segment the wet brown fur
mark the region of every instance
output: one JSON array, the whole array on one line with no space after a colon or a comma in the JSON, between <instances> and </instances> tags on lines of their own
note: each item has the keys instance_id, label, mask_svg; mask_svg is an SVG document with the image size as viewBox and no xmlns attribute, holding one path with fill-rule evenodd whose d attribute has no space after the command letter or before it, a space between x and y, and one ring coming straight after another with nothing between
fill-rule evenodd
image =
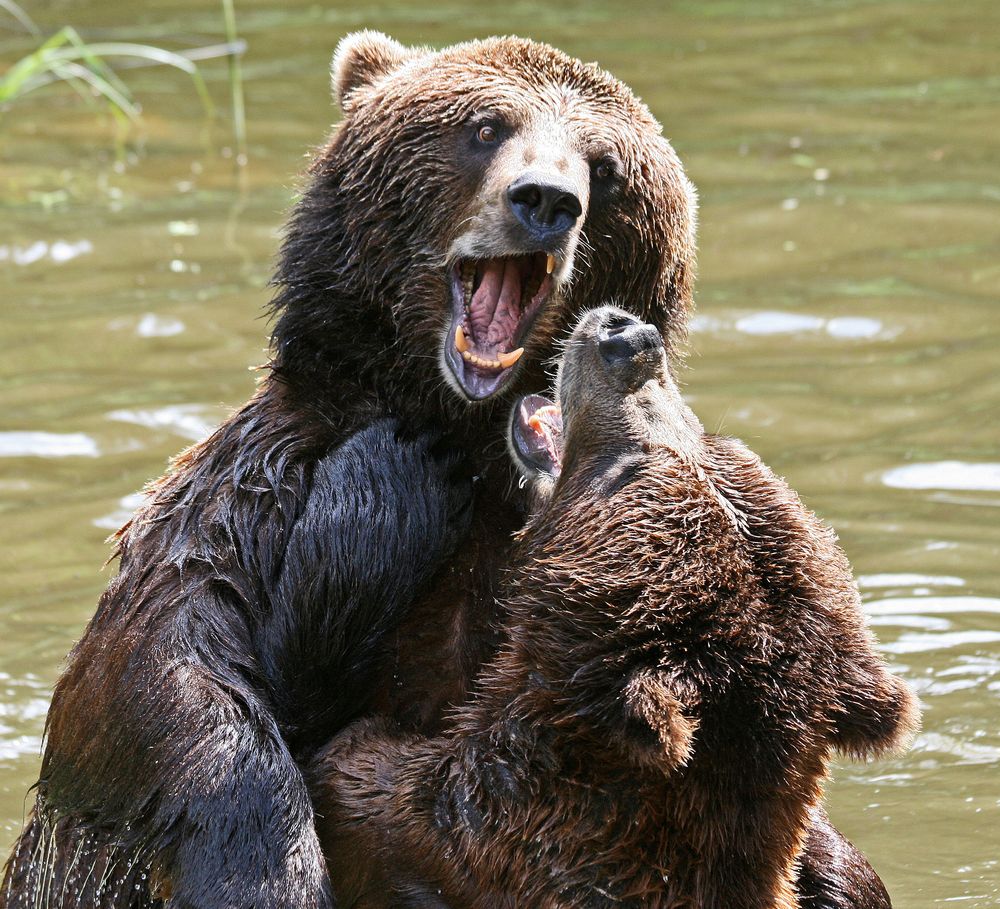
<instances>
[{"instance_id":1,"label":"wet brown fur","mask_svg":"<svg viewBox=\"0 0 1000 909\"><path fill-rule=\"evenodd\" d=\"M539 125L558 121L565 154L579 157L610 149L620 161L620 179L601 199L592 194L561 294L539 321L508 394L543 386L551 340L590 299L628 299L674 341L684 335L694 271L694 198L679 161L647 109L614 77L546 46L514 38L489 39L434 52L406 49L369 33L346 41L336 64L335 85L345 118L315 158L289 223L275 280L273 357L254 396L209 438L180 456L118 538L119 569L55 688L35 810L7 866L0 906L151 905L150 876L169 882L175 906L328 906L330 898L300 765L332 734L378 705L412 727L433 730L444 706L461 700L489 642L496 579L523 516L503 442L509 398L470 407L444 381L438 359L449 307L445 268L448 252L480 205L490 163L468 155L467 120L484 107L503 111L516 128L541 136ZM377 545L351 556L351 541L397 510L430 522L436 504L410 476L386 476L367 501L390 494L389 507L338 526L335 507L386 454L340 464L341 447L380 418L398 419L403 434L438 433L478 479L472 525L455 556L441 562L430 583ZM438 552L425 526L400 543ZM412 623L395 632L404 613Z\"/></svg>"},{"instance_id":2,"label":"wet brown fur","mask_svg":"<svg viewBox=\"0 0 1000 909\"><path fill-rule=\"evenodd\" d=\"M454 712L441 736L430 738L402 733L386 720L362 720L335 739L314 769L320 834L343 905L361 909L429 906L453 909L615 907L654 909L787 909L816 905L889 905L878 881L828 900L796 894L798 866L810 828L826 825L818 800L832 750L863 758L901 746L918 721L915 699L886 669L865 626L849 565L831 530L804 507L794 492L739 441L706 434L681 399L658 350L637 382L603 367L594 344L603 310L587 315L570 340L560 380L566 435L563 473L521 535L512 571L503 588L504 643L478 677L471 702Z\"/></svg>"}]
</instances>

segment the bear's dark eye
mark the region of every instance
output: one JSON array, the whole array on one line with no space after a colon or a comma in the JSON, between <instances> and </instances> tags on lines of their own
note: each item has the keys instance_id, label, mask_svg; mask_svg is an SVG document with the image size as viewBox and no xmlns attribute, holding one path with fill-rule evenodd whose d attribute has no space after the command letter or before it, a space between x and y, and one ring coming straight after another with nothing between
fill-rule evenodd
<instances>
[{"instance_id":1,"label":"bear's dark eye","mask_svg":"<svg viewBox=\"0 0 1000 909\"><path fill-rule=\"evenodd\" d=\"M477 138L481 143L487 145L495 143L498 139L499 135L495 127L488 125L483 125L478 129Z\"/></svg>"},{"instance_id":2,"label":"bear's dark eye","mask_svg":"<svg viewBox=\"0 0 1000 909\"><path fill-rule=\"evenodd\" d=\"M604 157L593 162L592 167L592 174L595 179L601 182L609 182L616 174L616 164L614 160L608 157Z\"/></svg>"}]
</instances>

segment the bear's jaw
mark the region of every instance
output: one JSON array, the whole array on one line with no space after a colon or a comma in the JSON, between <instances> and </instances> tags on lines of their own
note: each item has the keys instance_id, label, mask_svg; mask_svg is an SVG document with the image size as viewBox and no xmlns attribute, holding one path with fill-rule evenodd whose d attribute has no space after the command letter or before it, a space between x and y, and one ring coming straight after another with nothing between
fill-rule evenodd
<instances>
[{"instance_id":1,"label":"bear's jaw","mask_svg":"<svg viewBox=\"0 0 1000 909\"><path fill-rule=\"evenodd\" d=\"M520 399L514 409L510 431L510 442L515 459L527 479L539 473L554 479L561 473L563 457L563 421L560 405L541 395L531 394Z\"/></svg>"},{"instance_id":2,"label":"bear's jaw","mask_svg":"<svg viewBox=\"0 0 1000 909\"><path fill-rule=\"evenodd\" d=\"M544 252L492 258L459 260L451 269L452 321L443 342L445 364L462 393L471 400L483 400L498 392L511 376L524 351L523 344L528 337L536 317L552 294L554 283L552 272L555 265L554 257Z\"/></svg>"}]
</instances>

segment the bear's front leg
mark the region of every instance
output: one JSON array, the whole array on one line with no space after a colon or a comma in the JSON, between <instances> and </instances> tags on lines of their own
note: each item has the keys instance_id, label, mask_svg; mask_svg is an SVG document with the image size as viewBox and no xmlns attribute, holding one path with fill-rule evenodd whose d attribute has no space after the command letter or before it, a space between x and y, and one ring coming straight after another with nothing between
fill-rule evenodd
<instances>
[{"instance_id":1,"label":"bear's front leg","mask_svg":"<svg viewBox=\"0 0 1000 909\"><path fill-rule=\"evenodd\" d=\"M364 713L371 696L372 677L386 634L395 628L410 603L447 560L469 528L473 484L456 457L432 436L406 437L395 420L382 420L358 433L315 465L308 499L288 543L270 617L262 627L260 648L267 664L272 698L293 753L306 757L346 723Z\"/></svg>"},{"instance_id":2,"label":"bear's front leg","mask_svg":"<svg viewBox=\"0 0 1000 909\"><path fill-rule=\"evenodd\" d=\"M222 494L214 504L219 538L200 558L175 567L166 553L158 565L131 552L55 691L36 810L7 869L0 907L153 905L160 899L179 909L324 909L331 905L328 876L314 829L313 807L299 769L304 749L313 738L324 741L343 718L364 711L368 669L376 658L381 638L464 533L470 507L470 480L457 471L454 459L426 438L399 438L395 424L385 420L359 433L311 467L311 483L286 541L255 527L261 512L238 508Z\"/></svg>"}]
</instances>

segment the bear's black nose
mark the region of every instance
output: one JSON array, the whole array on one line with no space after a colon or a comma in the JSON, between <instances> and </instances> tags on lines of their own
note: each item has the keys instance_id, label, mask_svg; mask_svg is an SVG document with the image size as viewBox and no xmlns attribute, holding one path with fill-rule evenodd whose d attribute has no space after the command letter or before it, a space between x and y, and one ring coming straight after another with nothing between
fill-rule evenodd
<instances>
[{"instance_id":1,"label":"bear's black nose","mask_svg":"<svg viewBox=\"0 0 1000 909\"><path fill-rule=\"evenodd\" d=\"M509 185L507 195L511 209L521 224L530 231L534 239L542 241L557 239L572 228L582 213L582 204L569 184L543 180L536 175L526 174Z\"/></svg>"},{"instance_id":2,"label":"bear's black nose","mask_svg":"<svg viewBox=\"0 0 1000 909\"><path fill-rule=\"evenodd\" d=\"M659 332L653 325L644 323L628 315L620 314L613 317L600 332L598 344L601 355L607 363L612 364L630 360L646 351L659 350L663 349L663 341Z\"/></svg>"}]
</instances>

